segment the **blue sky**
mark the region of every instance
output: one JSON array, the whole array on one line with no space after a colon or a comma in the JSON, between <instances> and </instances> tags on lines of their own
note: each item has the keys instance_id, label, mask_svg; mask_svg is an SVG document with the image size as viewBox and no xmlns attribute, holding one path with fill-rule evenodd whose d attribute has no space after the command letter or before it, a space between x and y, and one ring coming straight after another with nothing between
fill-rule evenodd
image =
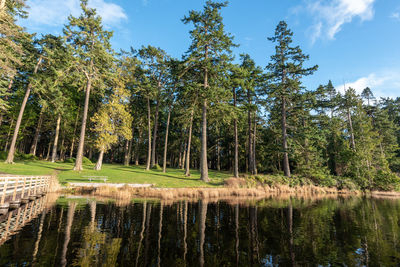
<instances>
[{"instance_id":1,"label":"blue sky","mask_svg":"<svg viewBox=\"0 0 400 267\"><path fill-rule=\"evenodd\" d=\"M326 84L329 78L339 90L343 90L343 84L353 87L359 92L368 85L376 96L388 97L396 97L400 95L400 0L394 0L231 0L228 7L222 10L226 30L235 37L235 42L241 46L235 49L234 54L249 53L259 66L265 67L274 49L273 44L266 39L273 35L275 27L280 20L285 20L294 33L294 44L300 45L305 53L310 55L309 65L319 64L319 70L311 77L304 78L304 85L313 90L320 84ZM187 49L190 43L189 34L190 26L182 24L181 19L191 10L201 10L205 0L89 0L89 4L97 9L107 28L114 31L113 45L116 50L122 49L137 48L143 45L159 46L173 56L179 58ZM70 12L75 15L80 14L79 0L28 0L30 15L28 19L19 22L31 32L60 34Z\"/></svg>"}]
</instances>

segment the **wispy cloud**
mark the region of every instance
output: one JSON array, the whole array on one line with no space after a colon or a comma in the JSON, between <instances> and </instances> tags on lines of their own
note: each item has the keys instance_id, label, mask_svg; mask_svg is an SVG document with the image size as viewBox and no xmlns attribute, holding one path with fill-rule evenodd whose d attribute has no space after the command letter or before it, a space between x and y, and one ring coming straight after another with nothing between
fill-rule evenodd
<instances>
[{"instance_id":1,"label":"wispy cloud","mask_svg":"<svg viewBox=\"0 0 400 267\"><path fill-rule=\"evenodd\" d=\"M311 31L311 40L313 43L318 39L322 37L326 38L330 40L334 39L336 34L342 30L344 24L349 23L357 16L362 21L371 20L374 15L374 4L375 0L305 0L305 10L312 15L314 22L310 29Z\"/></svg>"},{"instance_id":2,"label":"wispy cloud","mask_svg":"<svg viewBox=\"0 0 400 267\"><path fill-rule=\"evenodd\" d=\"M391 18L395 20L400 21L400 12L395 12L391 14L390 17Z\"/></svg>"},{"instance_id":3,"label":"wispy cloud","mask_svg":"<svg viewBox=\"0 0 400 267\"><path fill-rule=\"evenodd\" d=\"M356 92L360 94L366 87L369 87L373 92L376 97L400 97L400 74L399 76L400 71L381 71L383 72L372 73L364 77L361 77L354 81L336 86L336 88L338 91L343 93L345 89L350 87L356 90Z\"/></svg>"},{"instance_id":4,"label":"wispy cloud","mask_svg":"<svg viewBox=\"0 0 400 267\"><path fill-rule=\"evenodd\" d=\"M57 26L65 24L69 15L71 14L75 16L79 15L81 13L80 2L79 0L28 0L29 11L28 23L34 25ZM89 6L95 8L100 16L102 17L103 21L106 25L114 25L119 23L123 20L127 19L127 16L122 7L114 3L106 2L103 0L89 0Z\"/></svg>"}]
</instances>

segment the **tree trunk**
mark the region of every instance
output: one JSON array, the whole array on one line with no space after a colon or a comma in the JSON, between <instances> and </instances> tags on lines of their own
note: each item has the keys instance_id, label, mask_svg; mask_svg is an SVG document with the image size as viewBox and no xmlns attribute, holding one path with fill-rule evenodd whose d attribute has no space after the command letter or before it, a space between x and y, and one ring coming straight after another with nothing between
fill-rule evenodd
<instances>
[{"instance_id":1,"label":"tree trunk","mask_svg":"<svg viewBox=\"0 0 400 267\"><path fill-rule=\"evenodd\" d=\"M94 168L94 170L98 171L101 170L103 159L104 153L104 149L101 149L100 152L98 160Z\"/></svg>"},{"instance_id":2,"label":"tree trunk","mask_svg":"<svg viewBox=\"0 0 400 267\"><path fill-rule=\"evenodd\" d=\"M139 133L138 131L139 136L138 137L138 141L135 146L135 165L138 166L139 164L139 146L142 140L142 129L143 128L139 127Z\"/></svg>"},{"instance_id":3,"label":"tree trunk","mask_svg":"<svg viewBox=\"0 0 400 267\"><path fill-rule=\"evenodd\" d=\"M158 124L159 110L160 102L157 98L157 103L156 108L154 120L154 128L152 144L152 148L151 153L152 151L151 158L151 167L155 167L154 166L156 163L156 142L158 130Z\"/></svg>"},{"instance_id":4,"label":"tree trunk","mask_svg":"<svg viewBox=\"0 0 400 267\"><path fill-rule=\"evenodd\" d=\"M151 132L151 115L150 104L150 100L148 96L147 99L147 109L148 131L148 151L146 167L146 171L148 171L150 168L150 164L152 152L151 150L152 150Z\"/></svg>"},{"instance_id":5,"label":"tree trunk","mask_svg":"<svg viewBox=\"0 0 400 267\"><path fill-rule=\"evenodd\" d=\"M235 178L239 178L239 169L238 164L239 166L238 157L238 130L237 119L235 116L234 121L234 140L235 144L234 151L234 176ZM234 88L233 90L234 104L235 109L236 107L237 101L236 88Z\"/></svg>"},{"instance_id":6,"label":"tree trunk","mask_svg":"<svg viewBox=\"0 0 400 267\"><path fill-rule=\"evenodd\" d=\"M79 143L78 145L78 149L76 158L74 170L77 171L82 171L83 169L82 164L84 145L85 139L85 135L87 119L89 104L90 93L91 87L91 81L89 77L88 76L87 80L84 109L82 120L81 130Z\"/></svg>"},{"instance_id":7,"label":"tree trunk","mask_svg":"<svg viewBox=\"0 0 400 267\"><path fill-rule=\"evenodd\" d=\"M51 145L53 143L49 142L48 149L47 150L47 154L45 159L46 161L49 160L50 155Z\"/></svg>"},{"instance_id":8,"label":"tree trunk","mask_svg":"<svg viewBox=\"0 0 400 267\"><path fill-rule=\"evenodd\" d=\"M216 168L218 172L219 171L221 170L221 165L220 167L221 162L220 155L220 147L219 140L219 136L218 134L218 138L216 146L217 146L216 148L217 152L216 150L217 154L217 164Z\"/></svg>"},{"instance_id":9,"label":"tree trunk","mask_svg":"<svg viewBox=\"0 0 400 267\"><path fill-rule=\"evenodd\" d=\"M61 119L61 115L59 113L57 120L56 130L55 135L55 139L54 139L52 155L51 162L54 163L56 159L57 155L57 148L59 136L60 126Z\"/></svg>"},{"instance_id":10,"label":"tree trunk","mask_svg":"<svg viewBox=\"0 0 400 267\"><path fill-rule=\"evenodd\" d=\"M257 174L257 170L256 153L256 141L257 129L257 125L256 114L254 117L254 123L253 140L253 153L252 151L253 158L252 163L253 161L253 170L254 174Z\"/></svg>"},{"instance_id":11,"label":"tree trunk","mask_svg":"<svg viewBox=\"0 0 400 267\"><path fill-rule=\"evenodd\" d=\"M253 145L253 141L252 122L252 114L251 110L252 108L252 104L251 93L249 89L247 91L248 106L249 104L248 111L248 145L248 168L251 174L255 174L254 173L253 165L254 167L253 160L253 148L252 150Z\"/></svg>"},{"instance_id":12,"label":"tree trunk","mask_svg":"<svg viewBox=\"0 0 400 267\"><path fill-rule=\"evenodd\" d=\"M201 174L200 179L205 182L209 182L208 174L207 145L207 100L205 99L203 100L202 115L202 123L201 144L201 155L200 170Z\"/></svg>"},{"instance_id":13,"label":"tree trunk","mask_svg":"<svg viewBox=\"0 0 400 267\"><path fill-rule=\"evenodd\" d=\"M187 142L188 141L184 140L184 147L182 159L181 168L183 171L185 168L186 155L187 151Z\"/></svg>"},{"instance_id":14,"label":"tree trunk","mask_svg":"<svg viewBox=\"0 0 400 267\"><path fill-rule=\"evenodd\" d=\"M194 109L192 109L191 113L189 129L188 140L187 148L186 153L185 173L185 176L190 176L190 159L191 145L192 131L193 123Z\"/></svg>"},{"instance_id":15,"label":"tree trunk","mask_svg":"<svg viewBox=\"0 0 400 267\"><path fill-rule=\"evenodd\" d=\"M170 121L171 109L171 105L169 108L167 119L166 131L165 140L164 148L163 165L163 171L165 174L166 170L166 163L167 151L168 141L169 127Z\"/></svg>"},{"instance_id":16,"label":"tree trunk","mask_svg":"<svg viewBox=\"0 0 400 267\"><path fill-rule=\"evenodd\" d=\"M130 140L126 140L125 144L124 153L124 166L129 166L130 158L129 148Z\"/></svg>"},{"instance_id":17,"label":"tree trunk","mask_svg":"<svg viewBox=\"0 0 400 267\"><path fill-rule=\"evenodd\" d=\"M7 158L6 163L13 163L15 151L15 147L19 131L19 127L20 128L23 115L27 102L31 91L32 85L29 81L25 94L19 113L16 124L13 136ZM42 61L42 57L41 55L34 69L33 75L34 74L36 74L40 65Z\"/></svg>"},{"instance_id":18,"label":"tree trunk","mask_svg":"<svg viewBox=\"0 0 400 267\"><path fill-rule=\"evenodd\" d=\"M354 152L355 150L356 152L355 140L352 121L350 110L351 109L347 108L347 112L348 120L350 131L350 136L351 146Z\"/></svg>"},{"instance_id":19,"label":"tree trunk","mask_svg":"<svg viewBox=\"0 0 400 267\"><path fill-rule=\"evenodd\" d=\"M75 138L76 130L78 122L80 108L78 108L78 112L77 112L75 121L73 134L72 137L72 141L70 151L70 158L74 157L73 156L74 147L75 143Z\"/></svg>"},{"instance_id":20,"label":"tree trunk","mask_svg":"<svg viewBox=\"0 0 400 267\"><path fill-rule=\"evenodd\" d=\"M284 97L282 97L282 105L281 109L282 117L282 127L283 155L283 161L284 175L288 177L292 176L291 175L289 163L288 153L287 136L286 114L286 101Z\"/></svg>"},{"instance_id":21,"label":"tree trunk","mask_svg":"<svg viewBox=\"0 0 400 267\"><path fill-rule=\"evenodd\" d=\"M39 117L38 123L36 129L33 142L30 150L30 154L35 155L36 157L37 144L38 144L41 127L43 120L44 108L42 107Z\"/></svg>"},{"instance_id":22,"label":"tree trunk","mask_svg":"<svg viewBox=\"0 0 400 267\"><path fill-rule=\"evenodd\" d=\"M9 139L11 132L11 130L13 126L14 122L14 118L12 118L10 126L8 131L6 143L4 148L4 152L6 152L8 147Z\"/></svg>"},{"instance_id":23,"label":"tree trunk","mask_svg":"<svg viewBox=\"0 0 400 267\"><path fill-rule=\"evenodd\" d=\"M60 155L59 159L60 161L64 161L65 159L65 150L64 146L65 140L65 131L64 129L62 136L62 139L60 147ZM64 122L64 128L65 130L66 125Z\"/></svg>"}]
</instances>

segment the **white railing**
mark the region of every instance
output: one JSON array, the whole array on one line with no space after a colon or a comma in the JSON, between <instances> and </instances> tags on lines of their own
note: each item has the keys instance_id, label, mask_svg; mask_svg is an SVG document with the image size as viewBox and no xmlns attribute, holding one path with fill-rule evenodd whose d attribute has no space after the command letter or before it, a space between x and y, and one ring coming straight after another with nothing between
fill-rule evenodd
<instances>
[{"instance_id":1,"label":"white railing","mask_svg":"<svg viewBox=\"0 0 400 267\"><path fill-rule=\"evenodd\" d=\"M47 193L50 185L51 176L0 176L0 205L4 205L7 200L12 202L21 199L27 198L41 194Z\"/></svg>"}]
</instances>

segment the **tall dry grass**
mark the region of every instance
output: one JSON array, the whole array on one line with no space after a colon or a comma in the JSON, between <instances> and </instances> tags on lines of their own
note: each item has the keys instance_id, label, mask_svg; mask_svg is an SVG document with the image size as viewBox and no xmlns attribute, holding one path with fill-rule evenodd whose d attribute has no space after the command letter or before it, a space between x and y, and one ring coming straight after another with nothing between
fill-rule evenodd
<instances>
[{"instance_id":1,"label":"tall dry grass","mask_svg":"<svg viewBox=\"0 0 400 267\"><path fill-rule=\"evenodd\" d=\"M226 199L230 198L247 199L262 198L280 195L302 196L306 197L325 196L330 195L334 196L343 195L355 195L360 193L341 190L334 188L327 188L310 185L291 187L287 185L269 186L260 186L252 188L245 187L246 180L242 179L227 179L225 187L217 188L134 188L127 186L121 188L117 188L108 186L92 187L78 187L74 190L76 194L82 194L94 196L112 198L120 201L124 200L129 202L133 198L149 198L165 200L175 200L186 199L190 200L205 199Z\"/></svg>"}]
</instances>

